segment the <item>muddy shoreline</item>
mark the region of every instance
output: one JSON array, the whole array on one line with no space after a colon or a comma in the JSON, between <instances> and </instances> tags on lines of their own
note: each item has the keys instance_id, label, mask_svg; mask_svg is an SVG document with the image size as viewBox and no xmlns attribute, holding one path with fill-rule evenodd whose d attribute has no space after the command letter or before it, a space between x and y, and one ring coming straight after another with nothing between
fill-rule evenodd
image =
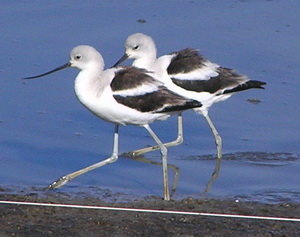
<instances>
[{"instance_id":1,"label":"muddy shoreline","mask_svg":"<svg viewBox=\"0 0 300 237\"><path fill-rule=\"evenodd\" d=\"M56 207L30 206L4 204L0 204L0 237L15 236L30 236L34 237L41 236L151 236L295 236L295 234L300 232L300 222L248 219L198 216L175 214L165 214L121 211L83 209ZM298 203L264 204L249 202L237 202L236 200L206 199L200 199L188 198L178 201L173 200L169 201L164 201L160 198L156 197L150 197L140 200L125 202L108 202L96 197L69 197L58 193L41 197L42 196L33 193L29 194L10 194L2 190L0 193L0 200L52 203L74 204L81 205L135 208L147 209L181 211L188 212L217 213L243 215L264 216L295 218L299 218L300 206Z\"/></svg>"}]
</instances>

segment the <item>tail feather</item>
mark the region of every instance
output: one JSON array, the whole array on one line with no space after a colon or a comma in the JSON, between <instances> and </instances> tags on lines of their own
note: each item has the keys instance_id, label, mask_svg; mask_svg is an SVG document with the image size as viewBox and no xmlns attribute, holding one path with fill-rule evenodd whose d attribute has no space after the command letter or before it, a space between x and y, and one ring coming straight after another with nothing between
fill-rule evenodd
<instances>
[{"instance_id":1,"label":"tail feather","mask_svg":"<svg viewBox=\"0 0 300 237\"><path fill-rule=\"evenodd\" d=\"M246 82L242 84L241 84L234 88L230 89L224 91L223 94L233 93L236 92L250 89L254 88L261 89L266 89L262 86L267 84L264 82L253 80L251 80Z\"/></svg>"}]
</instances>

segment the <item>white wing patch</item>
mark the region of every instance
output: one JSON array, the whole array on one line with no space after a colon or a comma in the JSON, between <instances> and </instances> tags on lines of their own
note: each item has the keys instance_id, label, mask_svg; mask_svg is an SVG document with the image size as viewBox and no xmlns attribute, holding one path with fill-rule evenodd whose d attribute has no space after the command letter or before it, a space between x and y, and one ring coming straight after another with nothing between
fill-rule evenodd
<instances>
[{"instance_id":1,"label":"white wing patch","mask_svg":"<svg viewBox=\"0 0 300 237\"><path fill-rule=\"evenodd\" d=\"M127 96L139 96L154 92L159 90L159 87L163 85L163 83L153 78L153 80L147 80L143 83L138 86L129 89L113 91L113 95L117 95L126 97ZM147 74L149 75L148 72Z\"/></svg>"},{"instance_id":2,"label":"white wing patch","mask_svg":"<svg viewBox=\"0 0 300 237\"><path fill-rule=\"evenodd\" d=\"M113 91L113 95L117 95L125 97L128 96L138 96L145 95L145 94L154 92L159 90L159 84L161 83L151 83L147 82L149 83L144 83L141 85L134 88L132 88L124 90Z\"/></svg>"},{"instance_id":3,"label":"white wing patch","mask_svg":"<svg viewBox=\"0 0 300 237\"><path fill-rule=\"evenodd\" d=\"M219 75L218 71L217 70L219 67L219 65L208 61L206 61L203 66L202 64L201 67L194 70L190 72L186 73L169 74L169 75L171 78L175 78L179 80L208 80Z\"/></svg>"}]
</instances>

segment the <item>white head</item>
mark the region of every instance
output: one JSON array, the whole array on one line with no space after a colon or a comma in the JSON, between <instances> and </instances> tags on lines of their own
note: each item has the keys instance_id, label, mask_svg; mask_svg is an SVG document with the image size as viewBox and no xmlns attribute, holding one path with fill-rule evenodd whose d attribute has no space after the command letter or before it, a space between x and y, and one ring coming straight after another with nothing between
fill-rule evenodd
<instances>
[{"instance_id":1,"label":"white head","mask_svg":"<svg viewBox=\"0 0 300 237\"><path fill-rule=\"evenodd\" d=\"M156 58L156 47L154 42L152 38L151 37L141 33L135 33L137 34L133 34L128 37L125 43L125 52L130 59L140 59L145 57Z\"/></svg>"},{"instance_id":2,"label":"white head","mask_svg":"<svg viewBox=\"0 0 300 237\"><path fill-rule=\"evenodd\" d=\"M150 69L153 65L156 59L156 47L154 42L152 38L151 37L141 33L137 33L130 35L127 39L125 43L125 54L119 59L117 63L113 65L116 66L120 64L124 61L129 58L134 60L133 65L134 66L141 68Z\"/></svg>"},{"instance_id":3,"label":"white head","mask_svg":"<svg viewBox=\"0 0 300 237\"><path fill-rule=\"evenodd\" d=\"M94 48L90 46L86 45L81 45L72 49L71 53L70 54L70 66L78 68L79 70L83 70L87 68L94 67L99 68L97 69L103 70L104 66L104 61L102 55Z\"/></svg>"}]
</instances>

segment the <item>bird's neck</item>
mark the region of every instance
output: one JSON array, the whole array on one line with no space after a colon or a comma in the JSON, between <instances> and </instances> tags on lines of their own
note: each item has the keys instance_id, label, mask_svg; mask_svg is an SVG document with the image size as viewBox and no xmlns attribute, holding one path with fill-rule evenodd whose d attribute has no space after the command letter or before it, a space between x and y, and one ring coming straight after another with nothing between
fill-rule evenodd
<instances>
[{"instance_id":1,"label":"bird's neck","mask_svg":"<svg viewBox=\"0 0 300 237\"><path fill-rule=\"evenodd\" d=\"M154 66L156 58L156 54L152 55L148 55L144 57L141 57L137 59L135 59L132 65L136 67L145 69L150 70L152 70Z\"/></svg>"},{"instance_id":2,"label":"bird's neck","mask_svg":"<svg viewBox=\"0 0 300 237\"><path fill-rule=\"evenodd\" d=\"M103 72L103 67L90 67L92 68L85 69L81 71L78 75L75 80L75 91L76 95L82 104L86 105L92 102L97 100L99 98L107 83L103 80L102 76Z\"/></svg>"}]
</instances>

